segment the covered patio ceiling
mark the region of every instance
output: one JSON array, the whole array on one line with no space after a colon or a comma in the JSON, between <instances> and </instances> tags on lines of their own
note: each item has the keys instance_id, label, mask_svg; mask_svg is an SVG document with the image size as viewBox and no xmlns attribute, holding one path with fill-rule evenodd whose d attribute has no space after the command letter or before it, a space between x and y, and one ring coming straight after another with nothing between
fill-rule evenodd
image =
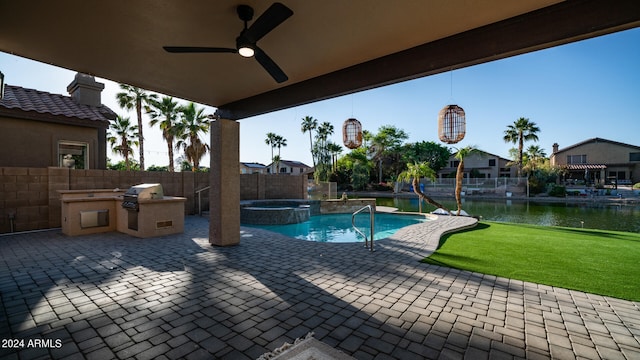
<instances>
[{"instance_id":1,"label":"covered patio ceiling","mask_svg":"<svg viewBox=\"0 0 640 360\"><path fill-rule=\"evenodd\" d=\"M243 25L235 11L239 4L251 5L255 11L254 21L271 5L271 1L245 0L200 0L178 1L146 0L126 1L44 0L40 1L0 1L0 51L216 107L221 117L234 120L437 73L640 26L640 5L637 0L585 1L531 0L524 1L502 0L412 0L382 1L360 0L340 1L281 0L294 14L257 43L289 77L287 81L278 84L255 60L228 53L192 54L172 54L164 51L163 46L208 46L233 48Z\"/></svg>"}]
</instances>

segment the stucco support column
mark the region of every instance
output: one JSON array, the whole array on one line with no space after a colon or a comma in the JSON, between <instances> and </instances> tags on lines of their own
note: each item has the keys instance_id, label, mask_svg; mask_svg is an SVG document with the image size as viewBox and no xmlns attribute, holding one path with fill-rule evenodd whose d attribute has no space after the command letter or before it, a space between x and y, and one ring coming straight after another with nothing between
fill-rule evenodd
<instances>
[{"instance_id":1,"label":"stucco support column","mask_svg":"<svg viewBox=\"0 0 640 360\"><path fill-rule=\"evenodd\" d=\"M211 137L210 162L210 218L209 241L212 245L221 246L237 245L240 241L240 182L239 159L239 122L219 118L211 123L210 130Z\"/></svg>"}]
</instances>

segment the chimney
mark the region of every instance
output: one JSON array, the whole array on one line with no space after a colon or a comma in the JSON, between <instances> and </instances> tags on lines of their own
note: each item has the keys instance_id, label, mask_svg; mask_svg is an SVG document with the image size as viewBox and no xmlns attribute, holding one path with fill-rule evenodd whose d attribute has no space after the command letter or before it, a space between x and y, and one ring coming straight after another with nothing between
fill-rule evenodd
<instances>
[{"instance_id":1,"label":"chimney","mask_svg":"<svg viewBox=\"0 0 640 360\"><path fill-rule=\"evenodd\" d=\"M76 103L86 105L97 107L102 105L101 100L101 93L105 86L103 83L96 82L94 76L80 73L77 73L73 81L68 85L67 90Z\"/></svg>"},{"instance_id":2,"label":"chimney","mask_svg":"<svg viewBox=\"0 0 640 360\"><path fill-rule=\"evenodd\" d=\"M558 143L554 143L552 146L552 153L554 154L558 152L559 148L559 147Z\"/></svg>"}]
</instances>

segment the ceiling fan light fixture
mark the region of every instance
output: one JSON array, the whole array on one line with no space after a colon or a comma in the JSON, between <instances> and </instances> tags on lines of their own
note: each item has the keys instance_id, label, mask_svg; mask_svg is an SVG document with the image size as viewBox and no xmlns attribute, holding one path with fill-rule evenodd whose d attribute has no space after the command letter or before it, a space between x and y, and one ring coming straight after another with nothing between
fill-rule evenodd
<instances>
[{"instance_id":1,"label":"ceiling fan light fixture","mask_svg":"<svg viewBox=\"0 0 640 360\"><path fill-rule=\"evenodd\" d=\"M246 24L253 19L253 8L247 5L239 5L237 8L238 17L244 22L244 28L236 39L236 48L220 47L180 46L163 46L165 51L171 53L230 53L239 54L243 57L249 58L254 57L259 64L278 84L287 81L288 77L282 70L262 49L257 46L258 41L291 16L293 15L293 11L281 3L275 2L268 8L249 26Z\"/></svg>"},{"instance_id":2,"label":"ceiling fan light fixture","mask_svg":"<svg viewBox=\"0 0 640 360\"><path fill-rule=\"evenodd\" d=\"M243 45L238 48L238 53L242 56L248 58L253 57L255 53L255 51L251 46L247 45Z\"/></svg>"}]
</instances>

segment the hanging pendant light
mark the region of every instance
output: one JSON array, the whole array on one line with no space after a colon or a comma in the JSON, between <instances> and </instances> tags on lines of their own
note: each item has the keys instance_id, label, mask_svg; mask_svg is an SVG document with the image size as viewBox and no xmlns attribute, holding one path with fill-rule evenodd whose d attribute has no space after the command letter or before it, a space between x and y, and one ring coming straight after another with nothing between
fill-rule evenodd
<instances>
[{"instance_id":1,"label":"hanging pendant light","mask_svg":"<svg viewBox=\"0 0 640 360\"><path fill-rule=\"evenodd\" d=\"M465 113L463 109L456 105L447 105L439 112L438 125L438 129L439 139L443 142L449 144L453 144L457 143L463 139L465 135L466 127Z\"/></svg>"},{"instance_id":2,"label":"hanging pendant light","mask_svg":"<svg viewBox=\"0 0 640 360\"><path fill-rule=\"evenodd\" d=\"M357 119L353 118L348 118L343 124L342 131L343 129L343 142L346 147L350 149L355 149L361 146L363 138L362 131L362 125Z\"/></svg>"}]
</instances>

